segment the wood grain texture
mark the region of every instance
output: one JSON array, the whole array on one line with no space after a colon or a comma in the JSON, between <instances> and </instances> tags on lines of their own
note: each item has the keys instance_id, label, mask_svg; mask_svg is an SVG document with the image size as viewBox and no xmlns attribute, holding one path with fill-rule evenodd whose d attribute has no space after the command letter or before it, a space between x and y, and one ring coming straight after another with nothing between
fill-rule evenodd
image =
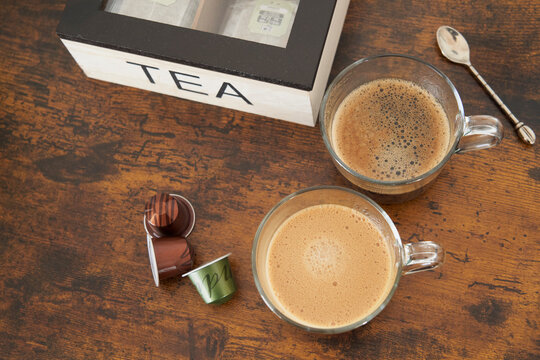
<instances>
[{"instance_id":1,"label":"wood grain texture","mask_svg":"<svg viewBox=\"0 0 540 360\"><path fill-rule=\"evenodd\" d=\"M434 271L404 277L389 306L374 321L350 333L334 336L311 335L279 320L264 304L254 285L250 260L252 239L263 216L282 197L302 188L322 184L349 185L333 166L317 129L88 79L82 73L54 33L65 4L63 0L3 0L0 9L0 251L0 357L10 359L167 359L172 358L221 359L536 359L540 356L539 305L540 240L538 235L540 166L537 146L522 145L500 111L465 68L445 61L436 47L435 30L445 23L461 31L470 43L473 64L518 118L540 133L539 60L538 28L540 9L539 1L484 0L472 2L404 0L398 1L352 0L330 78L362 56L391 52L412 54L433 63L449 76L460 91L467 114L492 114L503 119L507 136L498 148L454 156L433 186L424 195L408 203L383 207L395 221L404 241L433 240L442 244L448 253L445 265ZM144 202L158 191L169 191L187 196L196 208L197 222L190 239L198 265L229 252L239 292L223 306L206 306L188 281L175 279L156 289L151 276L142 221Z\"/></svg>"}]
</instances>

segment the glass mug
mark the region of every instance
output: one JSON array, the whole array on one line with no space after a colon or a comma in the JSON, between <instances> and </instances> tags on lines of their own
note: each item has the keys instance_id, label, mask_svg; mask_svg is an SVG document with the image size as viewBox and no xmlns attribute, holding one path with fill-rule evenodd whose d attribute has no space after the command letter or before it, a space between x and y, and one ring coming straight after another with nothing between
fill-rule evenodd
<instances>
[{"instance_id":1,"label":"glass mug","mask_svg":"<svg viewBox=\"0 0 540 360\"><path fill-rule=\"evenodd\" d=\"M499 120L488 115L465 116L461 99L456 89L449 79L435 67L419 59L410 56L389 54L364 58L352 64L343 70L334 80L329 87L323 99L319 115L322 137L335 165L342 175L355 185L379 202L387 203L400 202L414 198L423 192L426 188L438 175L451 156L456 153L488 148L499 144L503 137L503 127ZM422 87L435 97L442 106L447 116L450 132L448 148L444 157L437 165L425 173L409 179L394 181L386 181L374 179L360 174L347 165L337 154L334 147L332 136L332 127L336 111L347 95L360 86L374 80L386 78L395 78L409 81Z\"/></svg>"},{"instance_id":2,"label":"glass mug","mask_svg":"<svg viewBox=\"0 0 540 360\"><path fill-rule=\"evenodd\" d=\"M403 245L395 225L383 209L368 197L354 190L335 186L319 186L301 190L286 197L273 207L261 222L254 239L252 250L252 270L255 283L260 295L268 307L279 317L289 323L297 326L308 331L330 334L336 334L352 330L367 323L382 311L387 305L395 291L402 275L433 269L442 264L444 260L444 251L438 244L428 241L407 244ZM366 216L378 227L387 243L393 257L392 268L393 283L383 301L370 314L359 320L344 326L336 327L317 327L298 322L287 315L277 300L269 283L267 263L270 243L277 229L292 215L305 208L323 204L333 204L345 206L357 210Z\"/></svg>"}]
</instances>

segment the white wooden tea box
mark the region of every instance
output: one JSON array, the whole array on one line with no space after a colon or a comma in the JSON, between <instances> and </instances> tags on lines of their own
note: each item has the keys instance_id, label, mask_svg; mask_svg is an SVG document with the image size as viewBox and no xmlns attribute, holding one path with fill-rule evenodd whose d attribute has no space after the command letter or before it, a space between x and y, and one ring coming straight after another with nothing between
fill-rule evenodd
<instances>
[{"instance_id":1,"label":"white wooden tea box","mask_svg":"<svg viewBox=\"0 0 540 360\"><path fill-rule=\"evenodd\" d=\"M57 33L68 50L87 76L93 78L201 102L230 108L311 126L315 124L350 0L82 0L68 0Z\"/></svg>"}]
</instances>

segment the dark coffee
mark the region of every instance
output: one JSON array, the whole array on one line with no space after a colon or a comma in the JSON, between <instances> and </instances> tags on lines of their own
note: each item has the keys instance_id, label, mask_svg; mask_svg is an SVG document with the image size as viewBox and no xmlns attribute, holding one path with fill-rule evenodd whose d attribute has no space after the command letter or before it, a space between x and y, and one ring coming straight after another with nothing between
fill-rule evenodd
<instances>
[{"instance_id":1,"label":"dark coffee","mask_svg":"<svg viewBox=\"0 0 540 360\"><path fill-rule=\"evenodd\" d=\"M450 134L448 119L442 106L428 91L409 81L388 78L372 81L357 88L346 97L337 109L332 129L332 142L338 157L344 161L350 168L362 175L374 179L386 181L396 181L410 179L426 173L442 161L448 151Z\"/></svg>"}]
</instances>

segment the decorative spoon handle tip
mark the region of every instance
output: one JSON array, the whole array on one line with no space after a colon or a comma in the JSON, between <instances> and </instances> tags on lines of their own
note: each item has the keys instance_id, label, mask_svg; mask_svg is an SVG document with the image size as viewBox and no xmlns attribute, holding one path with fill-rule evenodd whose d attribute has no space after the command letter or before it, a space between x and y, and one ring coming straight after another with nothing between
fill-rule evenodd
<instances>
[{"instance_id":1,"label":"decorative spoon handle tip","mask_svg":"<svg viewBox=\"0 0 540 360\"><path fill-rule=\"evenodd\" d=\"M532 145L535 143L536 138L535 134L532 129L528 126L527 126L522 123L519 123L522 125L518 128L516 125L516 130L521 140L527 144Z\"/></svg>"}]
</instances>

